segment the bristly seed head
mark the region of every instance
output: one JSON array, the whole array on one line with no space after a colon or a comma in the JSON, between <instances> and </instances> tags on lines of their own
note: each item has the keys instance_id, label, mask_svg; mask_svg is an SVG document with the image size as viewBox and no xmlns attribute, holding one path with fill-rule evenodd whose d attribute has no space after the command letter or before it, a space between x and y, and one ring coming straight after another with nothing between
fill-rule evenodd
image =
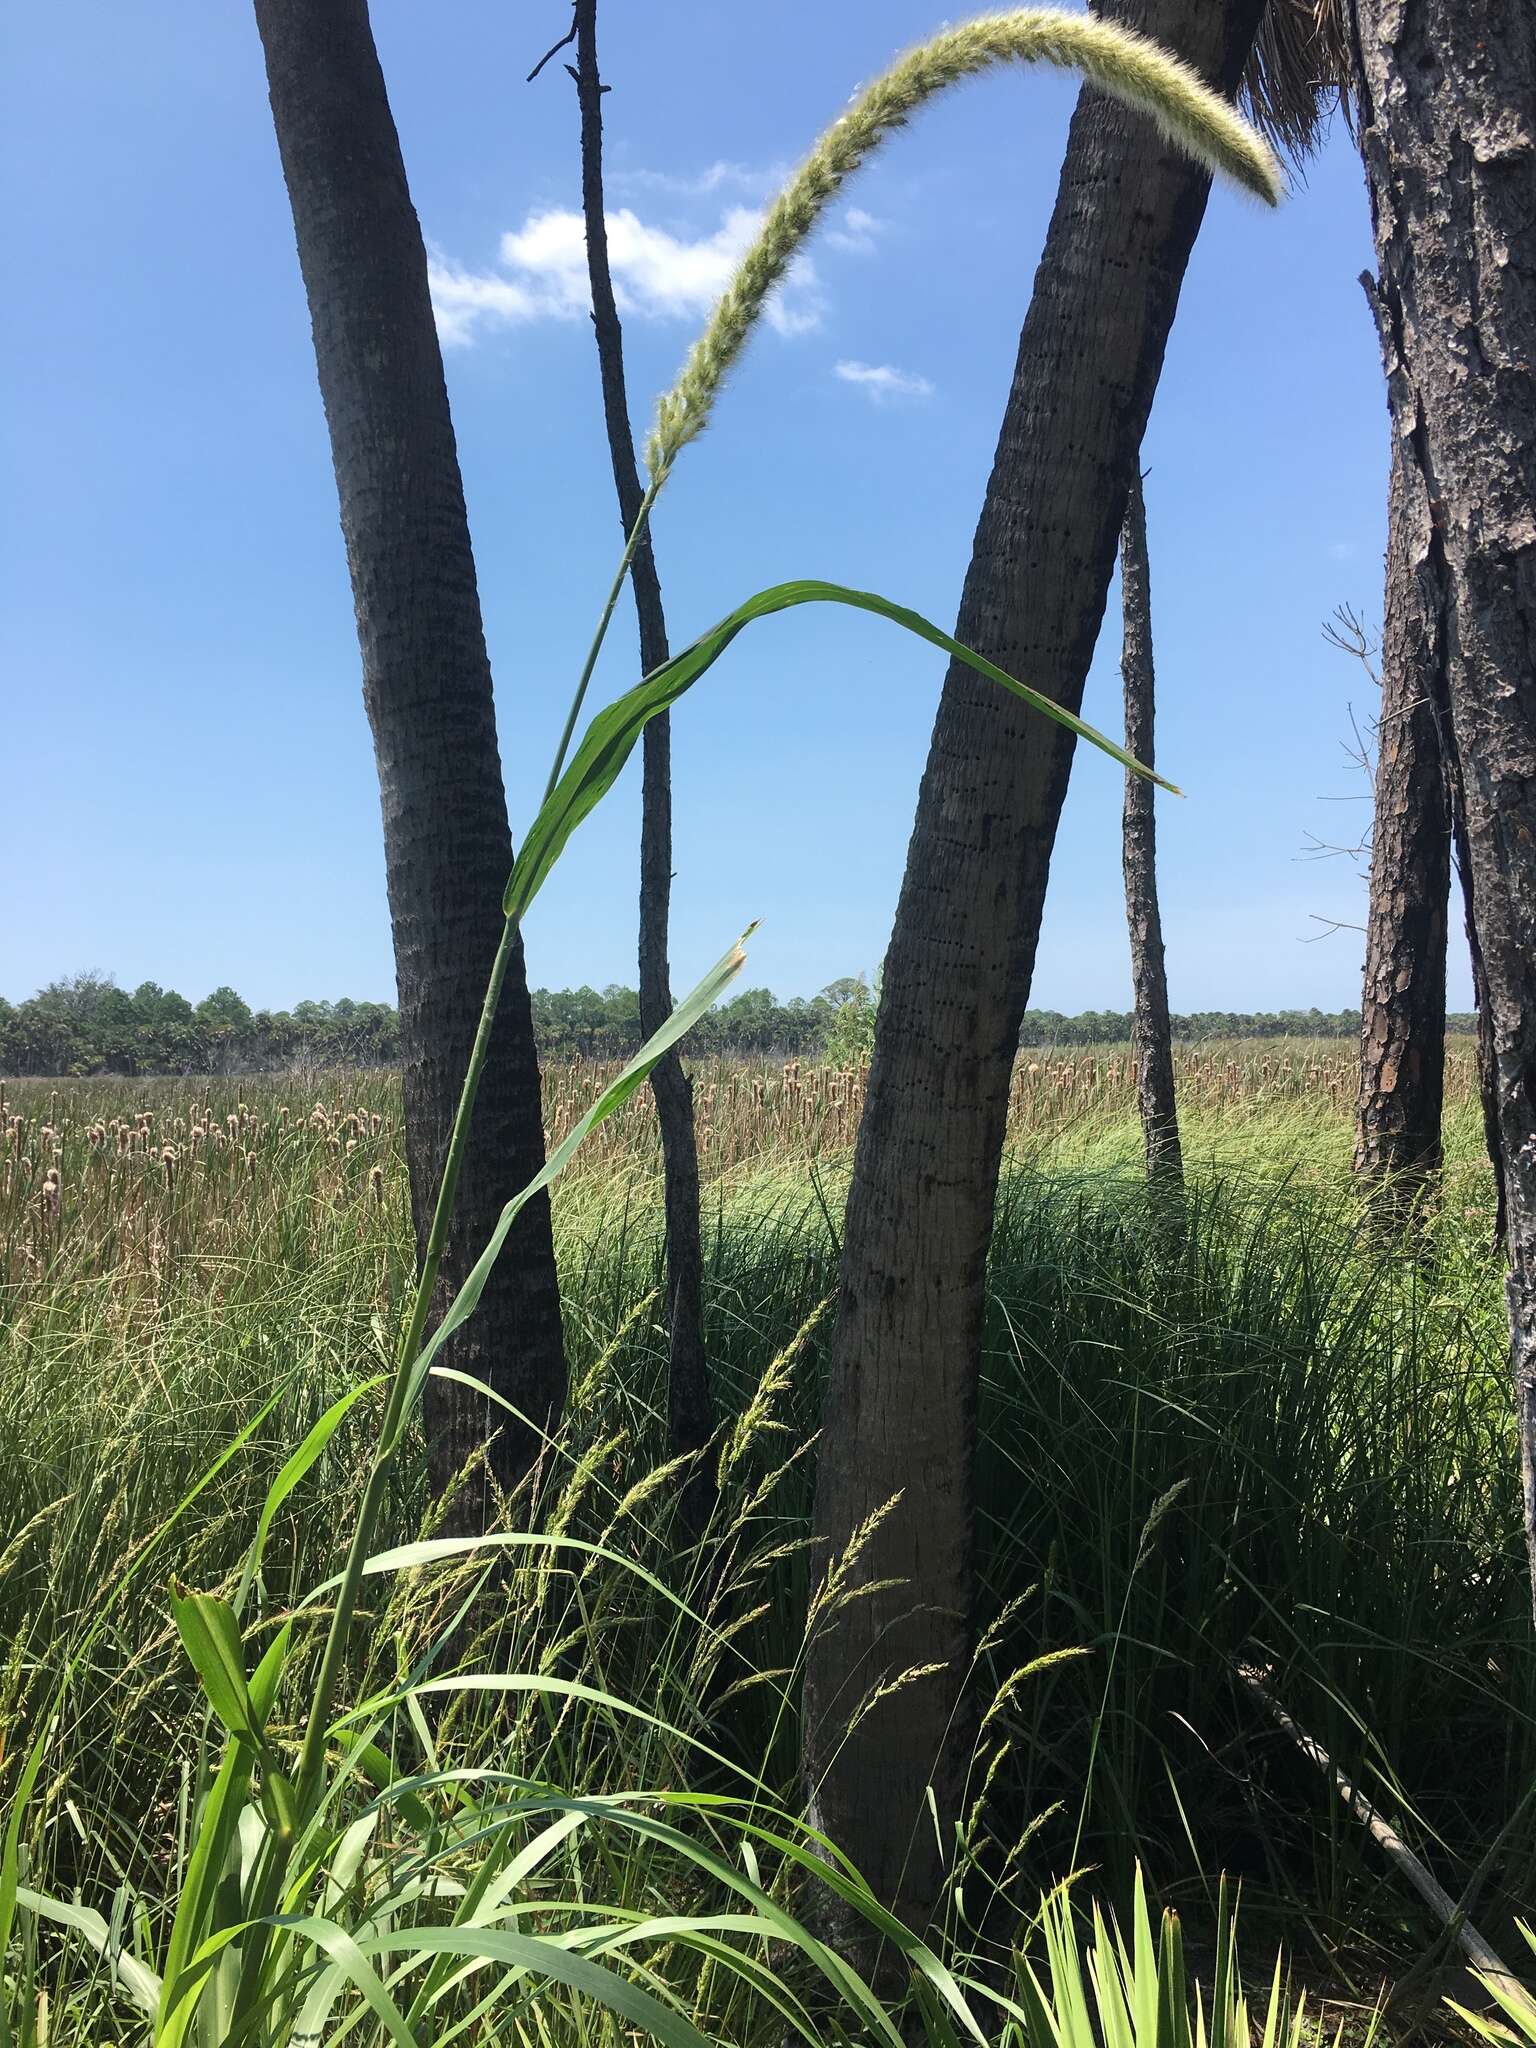
<instances>
[{"instance_id":1,"label":"bristly seed head","mask_svg":"<svg viewBox=\"0 0 1536 2048\"><path fill-rule=\"evenodd\" d=\"M768 299L842 185L884 139L945 88L1004 62L1043 62L1078 72L1098 89L1149 115L1168 142L1274 205L1282 192L1282 172L1273 151L1229 101L1206 85L1192 68L1145 37L1092 15L1033 8L986 16L943 30L897 59L822 136L772 204L756 242L747 251L670 392L660 400L645 454L654 489L660 487L681 449L705 429L719 389L748 339Z\"/></svg>"}]
</instances>

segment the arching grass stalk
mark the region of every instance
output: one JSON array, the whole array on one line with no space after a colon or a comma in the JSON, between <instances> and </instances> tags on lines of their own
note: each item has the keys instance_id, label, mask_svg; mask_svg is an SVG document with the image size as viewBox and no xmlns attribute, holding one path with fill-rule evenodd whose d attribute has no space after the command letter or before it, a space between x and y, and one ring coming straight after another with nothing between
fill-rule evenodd
<instances>
[{"instance_id":1,"label":"arching grass stalk","mask_svg":"<svg viewBox=\"0 0 1536 2048\"><path fill-rule=\"evenodd\" d=\"M1229 101L1206 85L1192 68L1144 36L1086 14L1032 8L985 16L942 31L901 56L828 128L783 188L669 393L660 400L645 456L655 488L664 481L681 449L704 430L722 383L746 344L768 300L840 188L888 136L947 88L1007 62L1041 62L1077 72L1103 92L1149 115L1168 142L1273 205L1282 194L1282 173L1274 153Z\"/></svg>"},{"instance_id":2,"label":"arching grass stalk","mask_svg":"<svg viewBox=\"0 0 1536 2048\"><path fill-rule=\"evenodd\" d=\"M545 803L551 797L559 779L589 685L614 611L662 480L653 478L645 493L623 550L605 603L599 617L592 641L579 676L554 758L544 794Z\"/></svg>"},{"instance_id":3,"label":"arching grass stalk","mask_svg":"<svg viewBox=\"0 0 1536 2048\"><path fill-rule=\"evenodd\" d=\"M682 448L704 431L723 382L749 340L770 298L848 178L925 104L955 85L1005 63L1044 63L1074 72L1114 98L1147 114L1170 143L1273 206L1282 194L1282 171L1273 150L1226 98L1211 89L1190 66L1149 39L1107 20L1054 8L1025 8L979 18L947 28L904 53L827 128L781 190L669 392L660 399L644 455L651 480L629 536L568 712L545 796L558 779L620 591L650 514Z\"/></svg>"}]
</instances>

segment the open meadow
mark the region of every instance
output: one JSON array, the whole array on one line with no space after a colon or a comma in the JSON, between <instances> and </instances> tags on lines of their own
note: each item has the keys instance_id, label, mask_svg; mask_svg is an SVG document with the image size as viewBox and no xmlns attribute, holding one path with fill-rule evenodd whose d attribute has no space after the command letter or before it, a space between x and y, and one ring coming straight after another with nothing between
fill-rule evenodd
<instances>
[{"instance_id":1,"label":"open meadow","mask_svg":"<svg viewBox=\"0 0 1536 2048\"><path fill-rule=\"evenodd\" d=\"M1175 1223L1147 1197L1126 1050L1021 1058L992 1260L981 1418L980 1688L988 1702L950 1912L961 1949L986 1957L1004 1898L1027 1919L1042 1888L1077 1869L1123 1901L1138 1859L1161 1899L1184 1907L1192 1943L1211 1926L1217 1873L1243 1880L1249 1945L1262 1957L1282 1942L1300 1978L1361 2013L1400 1977L1409 2015L1433 2004L1448 1975L1436 1924L1249 1687L1254 1674L1412 1842L1482 1927L1501 1934L1536 1876L1536 1654L1518 1623L1527 1596L1491 1198L1467 1045L1449 1051L1448 1167L1438 1209L1403 1245L1385 1246L1362 1226L1348 1183L1351 1060L1345 1047L1278 1040L1180 1053L1188 1209ZM212 1081L18 1083L8 1087L0 1203L0 1795L13 1788L39 1719L76 1651L22 1839L27 1882L119 1903L122 1942L150 1955L169 1882L188 1855L189 1771L202 1707L163 1600L167 1523L179 1579L231 1593L273 1477L331 1402L367 1390L273 1521L249 1630L256 1648L330 1575L362 1482L387 1345L412 1269L395 1077L336 1073ZM480 1586L454 1660L536 1675L525 1696L491 1703L468 1692L414 1727L423 1763L485 1763L586 1796L665 1786L676 1796L795 1802L797 1688L812 1574L806 1548L820 1369L861 1070L760 1062L704 1065L695 1074L704 1175L706 1337L723 1426L708 1455L719 1492L702 1535L682 1526L666 1446L657 1143L649 1096L638 1096L601 1131L554 1199L573 1393L530 1502L507 1503L503 1523L596 1547L528 1552ZM360 1703L410 1665L476 1587L477 1559L454 1557L378 1583L347 1665L344 1698ZM590 1896L617 1910L699 1909L719 1888L662 1844L615 1859L596 1831L570 1832L536 1869L526 1906ZM657 1969L700 2024L738 2026L741 1989L684 1948ZM429 1537L436 1521L416 1441L393 1476L377 1547ZM554 1141L603 1078L591 1063L548 1073L545 1106ZM555 1998L541 2012L547 2039L592 2025ZM45 2037L47 1955L34 1957L33 2039ZM74 1971L70 1999L109 1998L104 1979ZM315 1637L324 1603L299 1610L299 1643Z\"/></svg>"},{"instance_id":2,"label":"open meadow","mask_svg":"<svg viewBox=\"0 0 1536 2048\"><path fill-rule=\"evenodd\" d=\"M18 508L0 557L10 694L0 1055L0 2048L1536 2048L1536 4L1515 0L1072 0L937 20L922 0L732 6L310 0L135 6L13 8L6 444Z\"/></svg>"}]
</instances>

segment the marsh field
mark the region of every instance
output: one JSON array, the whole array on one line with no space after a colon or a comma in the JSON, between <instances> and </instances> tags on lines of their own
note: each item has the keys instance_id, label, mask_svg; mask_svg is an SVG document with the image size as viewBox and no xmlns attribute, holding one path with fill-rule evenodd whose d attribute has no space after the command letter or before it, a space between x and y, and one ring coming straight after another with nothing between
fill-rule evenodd
<instances>
[{"instance_id":1,"label":"marsh field","mask_svg":"<svg viewBox=\"0 0 1536 2048\"><path fill-rule=\"evenodd\" d=\"M1365 1227L1349 1187L1353 1050L1335 1041L1208 1045L1178 1054L1188 1194L1177 1224L1147 1195L1127 1049L1021 1057L991 1267L981 1418L979 1684L987 1702L949 1913L956 1950L982 1971L1002 1900L1027 1925L1044 1890L1075 1872L1107 1903L1129 1902L1138 1864L1158 1900L1180 1908L1193 1952L1215 1923L1217 1876L1242 1882L1245 1943L1261 1978L1277 1950L1352 2031L1390 1990L1395 2036L1445 2039L1455 1958L1438 1924L1254 1689L1255 1679L1408 1841L1497 1947L1536 1880L1536 1697L1502 1293L1470 1045L1448 1050L1447 1167L1436 1207L1396 1243ZM230 1593L275 1476L331 1403L365 1390L272 1519L249 1634L255 1649L288 1619L313 1636L364 1474L390 1339L413 1269L395 1075L317 1072L261 1079L9 1083L0 1186L0 1797L8 1804L43 1716L48 1740L19 1843L23 1883L116 1906L120 1951L150 1955L185 1861L203 1700L166 1607L165 1576ZM503 1502L501 1525L592 1547L513 1550L488 1586L479 1557L448 1556L373 1582L343 1682L354 1707L391 1685L448 1627L457 1663L532 1675L521 1694L456 1693L412 1722L421 1770L486 1765L593 1800L662 1791L707 1835L712 1801L796 1804L797 1684L814 1573L806 1546L821 1364L862 1070L763 1060L698 1065L707 1346L722 1418L708 1457L719 1486L703 1531L685 1525L667 1452L658 1147L650 1096L640 1094L597 1133L553 1198L572 1383L567 1415L524 1499ZM613 1850L596 1828L565 1827L525 1869L527 1915L587 1898L615 1916L706 1911L719 1886L661 1839ZM24 2038L122 2038L106 1962L55 1971L64 1937L32 1933L12 1988ZM748 2027L746 1992L694 1947L664 1945L647 1967L671 2002L717 2033ZM393 1473L378 1548L430 1539L437 1521L414 1438ZM594 1062L546 1073L546 1121L555 1142L605 1078ZM624 2031L555 1987L539 1999L534 2040Z\"/></svg>"},{"instance_id":2,"label":"marsh field","mask_svg":"<svg viewBox=\"0 0 1536 2048\"><path fill-rule=\"evenodd\" d=\"M14 9L14 518L0 554L12 773L0 1017L0 2048L1536 2048L1536 7L1467 0L1103 0L931 20L917 0L729 5L174 4Z\"/></svg>"}]
</instances>

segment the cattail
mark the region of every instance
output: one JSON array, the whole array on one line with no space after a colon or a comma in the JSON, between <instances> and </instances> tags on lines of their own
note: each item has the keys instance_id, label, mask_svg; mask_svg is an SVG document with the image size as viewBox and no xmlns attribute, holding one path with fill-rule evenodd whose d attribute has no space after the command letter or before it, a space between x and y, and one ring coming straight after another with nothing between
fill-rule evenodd
<instances>
[{"instance_id":1,"label":"cattail","mask_svg":"<svg viewBox=\"0 0 1536 2048\"><path fill-rule=\"evenodd\" d=\"M168 1192L173 1191L175 1183L176 1161L176 1152L172 1145L166 1143L161 1152L161 1163L164 1186Z\"/></svg>"},{"instance_id":2,"label":"cattail","mask_svg":"<svg viewBox=\"0 0 1536 2048\"><path fill-rule=\"evenodd\" d=\"M382 1207L384 1196L384 1177L382 1167L376 1164L370 1170L369 1178L370 1192L376 1206Z\"/></svg>"},{"instance_id":3,"label":"cattail","mask_svg":"<svg viewBox=\"0 0 1536 2048\"><path fill-rule=\"evenodd\" d=\"M1168 142L1274 204L1281 194L1281 172L1273 152L1228 101L1205 85L1193 69L1146 38L1093 16L1052 9L1024 9L977 19L941 32L902 56L827 129L778 196L670 391L660 402L645 454L654 492L660 488L680 450L706 427L716 396L773 293L843 183L886 138L928 101L952 85L1002 63L1039 61L1079 72L1102 91L1149 115Z\"/></svg>"}]
</instances>

